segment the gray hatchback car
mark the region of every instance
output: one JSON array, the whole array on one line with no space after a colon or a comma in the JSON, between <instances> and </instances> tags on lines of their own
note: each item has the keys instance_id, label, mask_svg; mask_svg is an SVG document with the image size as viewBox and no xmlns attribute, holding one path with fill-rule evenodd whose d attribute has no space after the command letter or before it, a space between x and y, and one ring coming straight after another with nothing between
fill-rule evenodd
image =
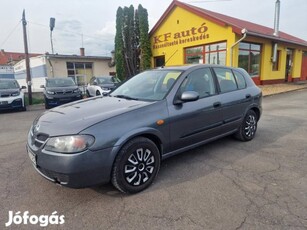
<instances>
[{"instance_id":1,"label":"gray hatchback car","mask_svg":"<svg viewBox=\"0 0 307 230\"><path fill-rule=\"evenodd\" d=\"M249 141L254 138L261 113L262 94L260 89L256 86L245 70L214 65L197 65L193 66L170 67L145 71L135 76L117 88L108 96L91 98L67 104L47 111L35 119L28 135L27 148L29 156L37 172L50 181L66 186L75 188L86 187L111 181L116 188L123 192L130 193L140 192L149 186L156 177L160 167L161 160L228 135L233 135L243 141Z\"/></svg>"}]
</instances>

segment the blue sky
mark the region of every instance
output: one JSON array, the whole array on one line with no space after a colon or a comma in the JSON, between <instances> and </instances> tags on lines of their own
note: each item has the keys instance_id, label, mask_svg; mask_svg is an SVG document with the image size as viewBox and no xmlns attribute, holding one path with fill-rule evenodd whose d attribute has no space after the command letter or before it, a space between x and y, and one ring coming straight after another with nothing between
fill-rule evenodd
<instances>
[{"instance_id":1,"label":"blue sky","mask_svg":"<svg viewBox=\"0 0 307 230\"><path fill-rule=\"evenodd\" d=\"M139 3L148 10L149 16L150 29L156 23L171 2L171 0L141 0L137 1L131 0L114 0L110 1L94 0L54 0L50 1L44 0L13 0L11 1L2 1L1 5L0 24L0 49L13 52L23 52L22 27L20 22L23 9L26 9L26 18L28 22L29 52L38 53L51 52L49 22L50 17L56 18L55 27L53 33L53 40L55 53L64 54L79 54L79 48L83 45L85 48L86 55L99 55L110 56L110 52L114 47L115 21L116 11L119 6L129 6L132 4L136 9ZM269 27L273 27L274 21L274 14L275 0L206 0L202 1L194 0L181 0L183 2L241 19L246 20ZM307 40L307 0L280 0L281 4L281 9L280 30L305 40Z\"/></svg>"}]
</instances>

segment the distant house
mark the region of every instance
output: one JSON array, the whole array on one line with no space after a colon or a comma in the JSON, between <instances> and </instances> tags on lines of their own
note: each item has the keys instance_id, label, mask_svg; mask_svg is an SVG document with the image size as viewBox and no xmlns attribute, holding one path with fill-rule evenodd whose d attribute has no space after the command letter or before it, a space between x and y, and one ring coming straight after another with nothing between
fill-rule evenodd
<instances>
[{"instance_id":1,"label":"distant house","mask_svg":"<svg viewBox=\"0 0 307 230\"><path fill-rule=\"evenodd\" d=\"M10 52L6 52L5 50L1 49L0 52L0 78L9 78L14 79L14 64L15 64L25 58L25 54L24 53ZM34 53L28 55L31 57L34 57L42 54L32 54Z\"/></svg>"},{"instance_id":2,"label":"distant house","mask_svg":"<svg viewBox=\"0 0 307 230\"><path fill-rule=\"evenodd\" d=\"M100 56L85 56L83 47L80 50L80 55L73 55L51 54L47 53L42 55L30 58L30 63L32 83L32 87L33 91L40 91L40 85L44 85L46 77L69 77L73 78L76 83L81 86L85 86L93 76L110 75L114 75L115 73L114 61L112 57ZM21 85L26 85L26 73L25 60L21 60L21 61L14 65L15 78L18 80Z\"/></svg>"}]
</instances>

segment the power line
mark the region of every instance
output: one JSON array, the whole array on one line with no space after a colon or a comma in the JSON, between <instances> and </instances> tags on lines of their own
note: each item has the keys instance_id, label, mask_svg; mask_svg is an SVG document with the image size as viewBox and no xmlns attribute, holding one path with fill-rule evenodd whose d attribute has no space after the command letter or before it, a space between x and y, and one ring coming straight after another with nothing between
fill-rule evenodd
<instances>
[{"instance_id":1,"label":"power line","mask_svg":"<svg viewBox=\"0 0 307 230\"><path fill-rule=\"evenodd\" d=\"M7 41L10 37L15 31L21 22L21 19L9 34L4 40L1 44L0 47L4 47L3 46Z\"/></svg>"}]
</instances>

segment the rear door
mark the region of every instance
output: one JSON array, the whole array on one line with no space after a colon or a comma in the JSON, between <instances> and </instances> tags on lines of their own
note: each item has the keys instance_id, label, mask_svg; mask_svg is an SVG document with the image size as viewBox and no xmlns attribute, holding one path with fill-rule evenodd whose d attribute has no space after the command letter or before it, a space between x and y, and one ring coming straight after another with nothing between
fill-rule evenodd
<instances>
[{"instance_id":1,"label":"rear door","mask_svg":"<svg viewBox=\"0 0 307 230\"><path fill-rule=\"evenodd\" d=\"M222 132L227 132L235 130L240 125L245 113L248 106L251 103L252 97L250 93L248 93L248 89L246 88L246 84L244 76L238 71L227 68L219 67L214 67L213 69L216 76L218 80L219 89L220 93L222 110L223 116L223 128Z\"/></svg>"},{"instance_id":2,"label":"rear door","mask_svg":"<svg viewBox=\"0 0 307 230\"><path fill-rule=\"evenodd\" d=\"M170 124L171 152L172 151L192 145L211 138L219 134L219 130L222 124L222 118L220 96L218 95L214 77L209 67L195 70L188 75L182 83L177 93L177 96L186 91L194 91L198 93L200 97L197 101L183 103L175 105L172 103L169 104Z\"/></svg>"}]
</instances>

